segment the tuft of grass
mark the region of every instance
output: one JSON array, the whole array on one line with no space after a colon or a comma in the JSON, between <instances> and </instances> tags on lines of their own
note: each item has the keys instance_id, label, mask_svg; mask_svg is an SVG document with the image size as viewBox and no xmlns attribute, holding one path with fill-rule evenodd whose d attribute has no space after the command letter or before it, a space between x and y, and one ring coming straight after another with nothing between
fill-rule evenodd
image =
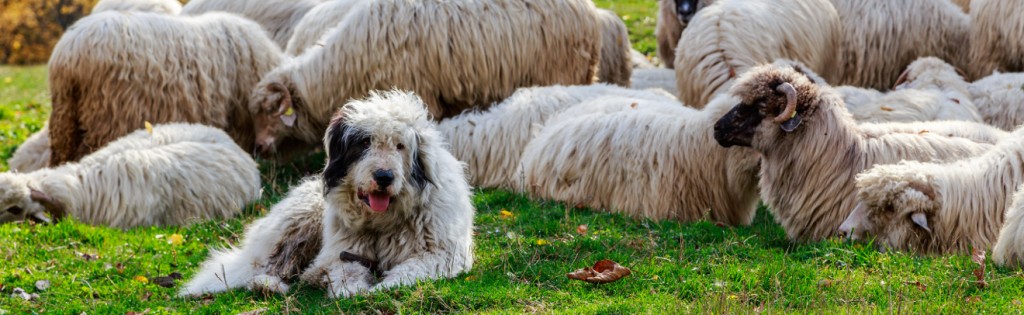
<instances>
[{"instance_id":1,"label":"tuft of grass","mask_svg":"<svg viewBox=\"0 0 1024 315\"><path fill-rule=\"evenodd\" d=\"M976 267L966 255L922 257L901 253L881 253L865 245L834 240L808 244L792 244L763 207L751 227L720 227L710 222L679 223L642 220L528 198L502 190L476 190L476 263L473 270L453 279L420 282L417 286L339 300L325 298L323 290L299 284L287 296L268 296L237 290L197 299L184 299L174 296L182 281L170 289L153 284L153 278L179 272L189 279L211 250L238 243L245 224L262 215L302 177L319 171L323 165L323 153L315 153L288 166L262 162L264 197L238 218L179 227L133 229L124 231L67 221L51 226L24 224L0 225L0 314L57 313L61 314L146 312L153 314L230 314L262 310L266 314L311 313L495 313L815 313L1024 313L1024 272L1015 269L987 268L988 288L975 286L972 272ZM45 121L49 111L45 66L0 68L0 170L14 148ZM630 27L635 47L652 54L655 0L603 0L596 3L619 13ZM634 270L632 275L614 283L597 285L568 280L564 274L602 259L612 259ZM16 287L40 295L37 300L27 301L10 296ZM49 289L36 289L36 281L50 281ZM176 234L184 239L179 245L167 241ZM576 231L580 225L588 226L585 235Z\"/></svg>"}]
</instances>

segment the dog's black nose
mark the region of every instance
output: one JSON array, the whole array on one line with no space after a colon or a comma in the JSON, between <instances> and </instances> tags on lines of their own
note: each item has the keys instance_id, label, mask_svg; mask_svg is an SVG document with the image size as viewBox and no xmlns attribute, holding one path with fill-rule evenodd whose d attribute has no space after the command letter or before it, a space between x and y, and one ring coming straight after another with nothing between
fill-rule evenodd
<instances>
[{"instance_id":1,"label":"dog's black nose","mask_svg":"<svg viewBox=\"0 0 1024 315\"><path fill-rule=\"evenodd\" d=\"M376 182L380 189L385 188L392 184L394 180L394 173L390 170L379 169L373 172L373 178L375 182Z\"/></svg>"}]
</instances>

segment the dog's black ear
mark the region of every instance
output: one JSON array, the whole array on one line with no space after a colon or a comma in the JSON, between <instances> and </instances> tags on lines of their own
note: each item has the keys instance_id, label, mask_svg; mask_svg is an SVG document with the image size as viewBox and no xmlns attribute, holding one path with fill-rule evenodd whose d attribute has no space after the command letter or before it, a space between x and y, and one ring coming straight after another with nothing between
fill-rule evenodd
<instances>
[{"instance_id":1,"label":"dog's black ear","mask_svg":"<svg viewBox=\"0 0 1024 315\"><path fill-rule=\"evenodd\" d=\"M417 134L417 147L412 154L412 168L411 175L413 184L417 186L420 189L425 188L428 183L433 184L428 172L430 170L426 168L421 152L424 146L422 137Z\"/></svg>"},{"instance_id":2,"label":"dog's black ear","mask_svg":"<svg viewBox=\"0 0 1024 315\"><path fill-rule=\"evenodd\" d=\"M325 193L341 184L341 183L347 175L351 166L363 157L370 144L371 137L367 134L350 126L345 123L344 119L335 119L329 128L326 135L327 153L327 162L322 175L325 185Z\"/></svg>"}]
</instances>

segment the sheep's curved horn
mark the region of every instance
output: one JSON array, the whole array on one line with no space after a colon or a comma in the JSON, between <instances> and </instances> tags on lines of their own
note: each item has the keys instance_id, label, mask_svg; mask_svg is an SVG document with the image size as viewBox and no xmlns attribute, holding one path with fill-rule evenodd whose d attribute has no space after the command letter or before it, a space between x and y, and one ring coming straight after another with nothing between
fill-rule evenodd
<instances>
[{"instance_id":1,"label":"sheep's curved horn","mask_svg":"<svg viewBox=\"0 0 1024 315\"><path fill-rule=\"evenodd\" d=\"M892 89L896 89L896 87L904 83L908 80L909 70L909 68L901 73L894 85Z\"/></svg>"},{"instance_id":2,"label":"sheep's curved horn","mask_svg":"<svg viewBox=\"0 0 1024 315\"><path fill-rule=\"evenodd\" d=\"M776 90L777 91L786 95L787 99L787 104L783 112L776 117L775 117L773 121L780 124L790 119L795 115L797 103L797 92L795 88L791 83L785 82L778 86Z\"/></svg>"},{"instance_id":3,"label":"sheep's curved horn","mask_svg":"<svg viewBox=\"0 0 1024 315\"><path fill-rule=\"evenodd\" d=\"M55 222L61 220L67 215L66 210L59 202L55 201L49 196L45 193L31 188L30 192L30 196L32 200L41 204L51 216Z\"/></svg>"},{"instance_id":4,"label":"sheep's curved horn","mask_svg":"<svg viewBox=\"0 0 1024 315\"><path fill-rule=\"evenodd\" d=\"M283 84L279 82L273 82L268 87L268 91L281 94L281 102L278 111L275 115L282 115L286 113L288 109L292 107L292 98L290 92L287 87Z\"/></svg>"}]
</instances>

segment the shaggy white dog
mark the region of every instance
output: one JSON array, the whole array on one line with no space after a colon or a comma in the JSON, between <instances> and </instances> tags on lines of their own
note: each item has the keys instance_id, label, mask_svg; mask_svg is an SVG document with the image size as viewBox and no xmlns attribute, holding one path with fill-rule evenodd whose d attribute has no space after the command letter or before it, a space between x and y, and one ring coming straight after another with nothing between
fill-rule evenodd
<instances>
[{"instance_id":1,"label":"shaggy white dog","mask_svg":"<svg viewBox=\"0 0 1024 315\"><path fill-rule=\"evenodd\" d=\"M283 293L289 289L286 282L301 274L301 280L327 288L329 296L336 297L412 284L418 280L451 277L470 269L473 263L472 224L474 213L463 164L445 149L443 139L428 115L422 100L411 92L371 93L370 98L347 103L332 120L324 139L328 162L322 175L308 179L297 187L264 218L258 220L248 227L242 247L214 253L179 294L193 295L239 287Z\"/></svg>"}]
</instances>

